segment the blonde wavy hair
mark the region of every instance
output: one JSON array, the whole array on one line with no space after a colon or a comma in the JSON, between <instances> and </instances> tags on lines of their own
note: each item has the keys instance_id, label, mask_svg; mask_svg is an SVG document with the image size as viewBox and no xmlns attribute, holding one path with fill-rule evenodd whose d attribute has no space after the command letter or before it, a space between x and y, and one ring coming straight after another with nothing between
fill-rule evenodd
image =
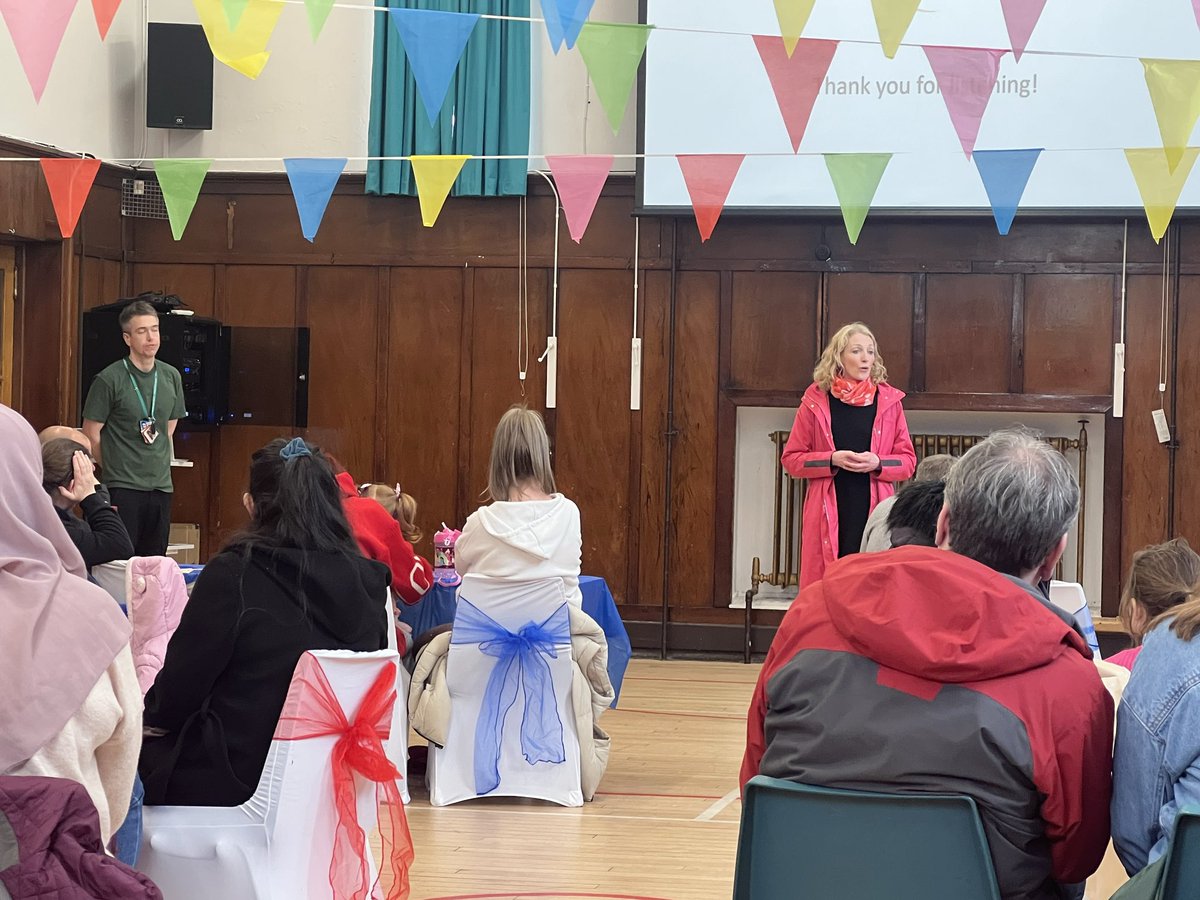
<instances>
[{"instance_id":1,"label":"blonde wavy hair","mask_svg":"<svg viewBox=\"0 0 1200 900\"><path fill-rule=\"evenodd\" d=\"M840 373L841 365L840 359L854 334L864 334L875 344L876 354L870 375L872 382L879 384L887 381L887 372L878 348L878 343L870 329L862 322L853 322L841 327L832 337L824 349L814 369L813 380L823 390L828 391L835 376Z\"/></svg>"},{"instance_id":2,"label":"blonde wavy hair","mask_svg":"<svg viewBox=\"0 0 1200 900\"><path fill-rule=\"evenodd\" d=\"M405 539L415 545L422 539L423 533L415 523L417 508L416 500L410 495L401 491L398 483L394 487L380 483L369 483L358 486L358 494L363 497L374 500L382 506L386 512L396 520Z\"/></svg>"}]
</instances>

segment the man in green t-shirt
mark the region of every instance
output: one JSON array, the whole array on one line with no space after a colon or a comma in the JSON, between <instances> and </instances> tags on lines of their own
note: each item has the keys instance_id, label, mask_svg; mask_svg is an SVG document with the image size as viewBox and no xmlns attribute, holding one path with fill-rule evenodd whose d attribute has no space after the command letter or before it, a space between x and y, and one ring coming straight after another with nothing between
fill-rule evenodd
<instances>
[{"instance_id":1,"label":"man in green t-shirt","mask_svg":"<svg viewBox=\"0 0 1200 900\"><path fill-rule=\"evenodd\" d=\"M91 385L83 410L83 429L91 442L96 459L103 465L105 483L110 489L111 501L127 528L137 556L165 556L168 544L173 486L171 481L172 439L178 420L186 415L181 375L177 369L155 359L160 343L158 313L146 301L136 301L123 308L118 320L130 355L101 370Z\"/></svg>"}]
</instances>

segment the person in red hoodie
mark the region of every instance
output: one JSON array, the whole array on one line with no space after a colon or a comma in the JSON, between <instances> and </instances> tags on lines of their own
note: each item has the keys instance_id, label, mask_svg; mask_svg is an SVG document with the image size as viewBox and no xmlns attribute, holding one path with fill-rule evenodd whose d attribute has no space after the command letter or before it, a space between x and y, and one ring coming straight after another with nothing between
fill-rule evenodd
<instances>
[{"instance_id":1,"label":"person in red hoodie","mask_svg":"<svg viewBox=\"0 0 1200 900\"><path fill-rule=\"evenodd\" d=\"M1079 488L1064 458L1030 431L998 431L964 455L949 474L934 548L913 546L849 557L831 564L820 581L802 590L787 612L767 656L751 703L741 783L759 774L821 786L902 793L952 793L970 795L978 806L1001 893L1006 900L1045 900L1082 897L1082 882L1099 867L1108 839L1111 786L1113 703L1070 616L1058 610L1034 586L1054 570L1079 507Z\"/></svg>"},{"instance_id":2,"label":"person in red hoodie","mask_svg":"<svg viewBox=\"0 0 1200 900\"><path fill-rule=\"evenodd\" d=\"M417 554L402 532L399 522L377 501L360 495L353 477L334 461L335 470L340 470L336 478L343 495L343 507L351 528L364 556L386 564L392 573L391 591L407 605L415 605L432 585L432 565Z\"/></svg>"}]
</instances>

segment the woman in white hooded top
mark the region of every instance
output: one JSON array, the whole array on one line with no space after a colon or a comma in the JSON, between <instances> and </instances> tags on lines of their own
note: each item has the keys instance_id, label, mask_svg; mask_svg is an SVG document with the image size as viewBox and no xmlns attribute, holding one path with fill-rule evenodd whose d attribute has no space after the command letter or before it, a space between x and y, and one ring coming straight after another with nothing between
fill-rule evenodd
<instances>
[{"instance_id":1,"label":"woman in white hooded top","mask_svg":"<svg viewBox=\"0 0 1200 900\"><path fill-rule=\"evenodd\" d=\"M541 415L520 405L510 408L499 421L491 448L488 490L493 502L472 513L455 545L455 562L458 572L498 578L532 579L555 577L562 579L567 601L578 609L583 602L579 587L581 563L581 531L579 510L573 502L556 491L550 459L549 441Z\"/></svg>"}]
</instances>

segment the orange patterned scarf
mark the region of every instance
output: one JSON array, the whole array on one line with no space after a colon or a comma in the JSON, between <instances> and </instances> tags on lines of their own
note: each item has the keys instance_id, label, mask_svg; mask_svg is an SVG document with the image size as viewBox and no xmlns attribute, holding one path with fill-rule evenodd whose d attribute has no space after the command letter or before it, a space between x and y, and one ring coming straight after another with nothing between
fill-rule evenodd
<instances>
[{"instance_id":1,"label":"orange patterned scarf","mask_svg":"<svg viewBox=\"0 0 1200 900\"><path fill-rule=\"evenodd\" d=\"M877 386L874 382L869 379L857 382L851 381L840 375L833 377L830 389L830 394L847 405L864 407L870 405L874 402Z\"/></svg>"}]
</instances>

